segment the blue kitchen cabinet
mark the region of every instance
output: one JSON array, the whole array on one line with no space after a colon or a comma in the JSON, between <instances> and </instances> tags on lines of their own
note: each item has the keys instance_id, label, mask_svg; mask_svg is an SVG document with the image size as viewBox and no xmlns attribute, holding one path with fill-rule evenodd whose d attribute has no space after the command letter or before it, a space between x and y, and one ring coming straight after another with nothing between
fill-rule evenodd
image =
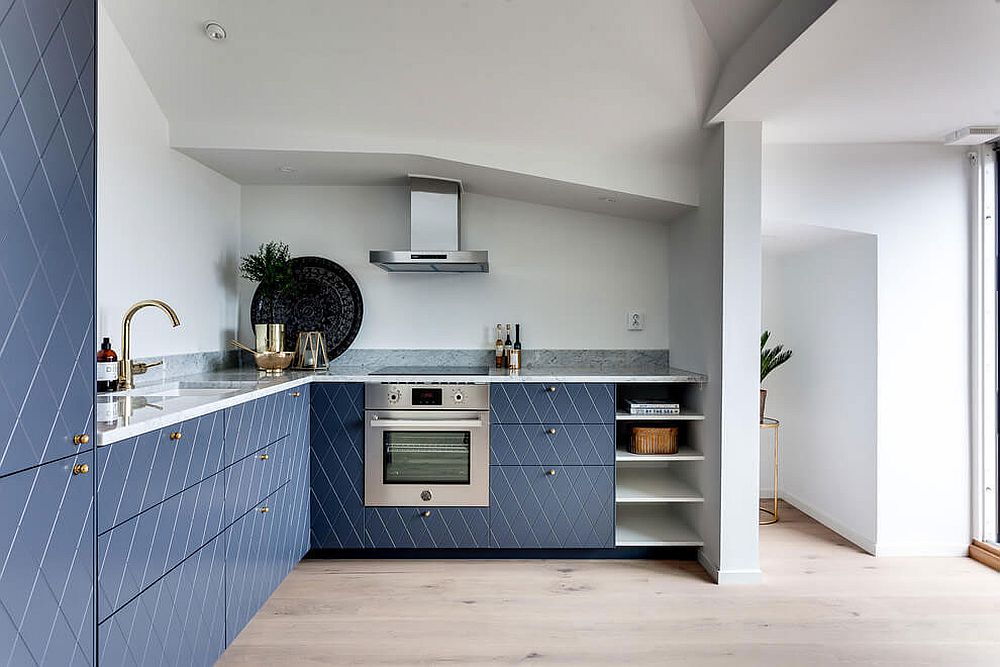
<instances>
[{"instance_id":1,"label":"blue kitchen cabinet","mask_svg":"<svg viewBox=\"0 0 1000 667\"><path fill-rule=\"evenodd\" d=\"M101 667L145 667L151 665L177 667L211 666L225 649L225 539L221 536L208 543L102 623L98 627Z\"/></svg>"},{"instance_id":2,"label":"blue kitchen cabinet","mask_svg":"<svg viewBox=\"0 0 1000 667\"><path fill-rule=\"evenodd\" d=\"M547 424L523 423L519 424L492 424L490 441L491 463L495 465L615 465L615 424Z\"/></svg>"},{"instance_id":3,"label":"blue kitchen cabinet","mask_svg":"<svg viewBox=\"0 0 1000 667\"><path fill-rule=\"evenodd\" d=\"M93 465L93 452L87 452L0 479L0 530L6 538L0 547L0 610L0 663L8 665L89 665L94 663L94 562L93 474L81 472Z\"/></svg>"},{"instance_id":4,"label":"blue kitchen cabinet","mask_svg":"<svg viewBox=\"0 0 1000 667\"><path fill-rule=\"evenodd\" d=\"M370 507L365 509L365 527L368 547L376 548L484 548L489 546L489 508L483 507Z\"/></svg>"},{"instance_id":5,"label":"blue kitchen cabinet","mask_svg":"<svg viewBox=\"0 0 1000 667\"><path fill-rule=\"evenodd\" d=\"M291 487L290 510L292 529L289 547L296 562L304 556L310 547L310 465L311 421L310 414L311 390L308 384L294 391L291 412L291 430L289 438L289 446L291 450L291 472L289 483Z\"/></svg>"},{"instance_id":6,"label":"blue kitchen cabinet","mask_svg":"<svg viewBox=\"0 0 1000 667\"><path fill-rule=\"evenodd\" d=\"M124 522L222 470L223 456L224 412L219 411L102 447L97 449L98 467L98 533L102 534L112 527Z\"/></svg>"},{"instance_id":7,"label":"blue kitchen cabinet","mask_svg":"<svg viewBox=\"0 0 1000 667\"><path fill-rule=\"evenodd\" d=\"M495 424L596 424L615 423L615 385L604 383L493 383L490 388L491 412L491 422Z\"/></svg>"},{"instance_id":8,"label":"blue kitchen cabinet","mask_svg":"<svg viewBox=\"0 0 1000 667\"><path fill-rule=\"evenodd\" d=\"M4 120L0 130L0 274L0 373L6 390L0 393L0 523L0 663L15 665L94 665L94 519L93 438L95 219L95 17L93 0L16 1L6 3L0 18L0 45L6 65L0 75L0 103Z\"/></svg>"},{"instance_id":9,"label":"blue kitchen cabinet","mask_svg":"<svg viewBox=\"0 0 1000 667\"><path fill-rule=\"evenodd\" d=\"M278 392L226 409L226 426L225 439L227 464L233 463L264 447L281 439L289 434L291 429L291 412L289 402L300 389Z\"/></svg>"},{"instance_id":10,"label":"blue kitchen cabinet","mask_svg":"<svg viewBox=\"0 0 1000 667\"><path fill-rule=\"evenodd\" d=\"M296 490L290 484L286 484L241 517L226 532L226 644L231 643L269 597L302 556L297 551L300 541L294 520Z\"/></svg>"},{"instance_id":11,"label":"blue kitchen cabinet","mask_svg":"<svg viewBox=\"0 0 1000 667\"><path fill-rule=\"evenodd\" d=\"M313 548L360 548L365 546L363 485L364 481L364 385L356 383L344 384L317 383L312 387L311 406L311 469L310 473L311 509L311 544Z\"/></svg>"},{"instance_id":12,"label":"blue kitchen cabinet","mask_svg":"<svg viewBox=\"0 0 1000 667\"><path fill-rule=\"evenodd\" d=\"M490 466L490 546L497 548L609 548L614 546L614 466Z\"/></svg>"},{"instance_id":13,"label":"blue kitchen cabinet","mask_svg":"<svg viewBox=\"0 0 1000 667\"><path fill-rule=\"evenodd\" d=\"M295 443L289 435L265 447L236 462L225 469L226 485L225 522L227 526L244 514L254 505L268 496L290 480L295 460Z\"/></svg>"}]
</instances>

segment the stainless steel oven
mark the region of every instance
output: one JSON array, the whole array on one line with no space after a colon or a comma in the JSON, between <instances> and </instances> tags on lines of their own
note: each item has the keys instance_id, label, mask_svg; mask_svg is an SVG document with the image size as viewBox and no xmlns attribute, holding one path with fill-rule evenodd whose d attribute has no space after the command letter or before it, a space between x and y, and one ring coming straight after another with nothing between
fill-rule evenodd
<instances>
[{"instance_id":1,"label":"stainless steel oven","mask_svg":"<svg viewBox=\"0 0 1000 667\"><path fill-rule=\"evenodd\" d=\"M435 384L375 383L366 385L365 414L365 505L373 506L489 506L489 392L486 384Z\"/></svg>"}]
</instances>

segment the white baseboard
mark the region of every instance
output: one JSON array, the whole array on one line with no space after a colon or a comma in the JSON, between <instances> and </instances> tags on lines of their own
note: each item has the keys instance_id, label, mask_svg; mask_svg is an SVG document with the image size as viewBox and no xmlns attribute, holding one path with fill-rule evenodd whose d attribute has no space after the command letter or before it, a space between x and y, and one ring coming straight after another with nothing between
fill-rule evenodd
<instances>
[{"instance_id":1,"label":"white baseboard","mask_svg":"<svg viewBox=\"0 0 1000 667\"><path fill-rule=\"evenodd\" d=\"M759 584L762 580L762 573L760 569L750 570L720 570L718 566L710 561L706 555L704 549L699 549L698 554L698 561L716 584L723 585L734 585Z\"/></svg>"},{"instance_id":2,"label":"white baseboard","mask_svg":"<svg viewBox=\"0 0 1000 667\"><path fill-rule=\"evenodd\" d=\"M883 555L878 550L878 545L874 539L861 535L854 530L844 525L810 504L785 491L781 491L778 496L783 500L846 539L868 553L874 555Z\"/></svg>"},{"instance_id":3,"label":"white baseboard","mask_svg":"<svg viewBox=\"0 0 1000 667\"><path fill-rule=\"evenodd\" d=\"M964 557L968 555L969 543L883 543L879 542L876 547L875 555L879 557Z\"/></svg>"}]
</instances>

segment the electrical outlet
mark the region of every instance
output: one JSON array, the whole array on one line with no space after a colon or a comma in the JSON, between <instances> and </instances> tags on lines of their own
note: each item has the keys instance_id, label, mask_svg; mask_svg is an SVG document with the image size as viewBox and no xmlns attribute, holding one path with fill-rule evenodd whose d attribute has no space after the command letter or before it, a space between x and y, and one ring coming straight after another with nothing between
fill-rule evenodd
<instances>
[{"instance_id":1,"label":"electrical outlet","mask_svg":"<svg viewBox=\"0 0 1000 667\"><path fill-rule=\"evenodd\" d=\"M645 317L645 313L641 311L629 311L627 315L626 329L630 331L640 331L644 329Z\"/></svg>"}]
</instances>

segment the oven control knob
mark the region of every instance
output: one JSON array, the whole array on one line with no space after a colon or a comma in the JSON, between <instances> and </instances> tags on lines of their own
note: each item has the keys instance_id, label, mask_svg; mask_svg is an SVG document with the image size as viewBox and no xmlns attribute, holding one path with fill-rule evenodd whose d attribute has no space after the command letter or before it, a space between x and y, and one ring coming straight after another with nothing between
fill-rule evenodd
<instances>
[{"instance_id":1,"label":"oven control knob","mask_svg":"<svg viewBox=\"0 0 1000 667\"><path fill-rule=\"evenodd\" d=\"M425 490L421 492L420 496L423 501L428 502L432 500L432 494L429 490Z\"/></svg>"},{"instance_id":2,"label":"oven control knob","mask_svg":"<svg viewBox=\"0 0 1000 667\"><path fill-rule=\"evenodd\" d=\"M456 403L460 403L464 401L464 396L460 391L455 393L453 397Z\"/></svg>"},{"instance_id":3,"label":"oven control knob","mask_svg":"<svg viewBox=\"0 0 1000 667\"><path fill-rule=\"evenodd\" d=\"M400 398L400 394L398 390L389 390L387 397L389 403L394 404L398 402Z\"/></svg>"}]
</instances>

